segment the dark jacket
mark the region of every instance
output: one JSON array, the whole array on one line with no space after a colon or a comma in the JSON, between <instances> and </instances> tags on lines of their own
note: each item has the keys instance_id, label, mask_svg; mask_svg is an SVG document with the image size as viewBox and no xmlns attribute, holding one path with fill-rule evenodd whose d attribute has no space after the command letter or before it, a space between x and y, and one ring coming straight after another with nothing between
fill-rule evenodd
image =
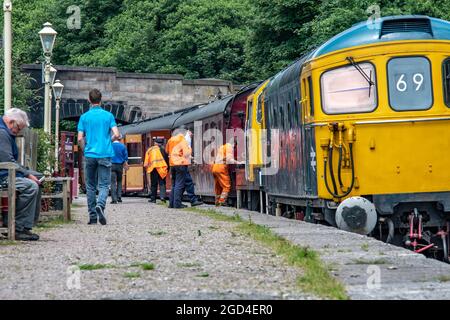
<instances>
[{"instance_id":1,"label":"dark jacket","mask_svg":"<svg viewBox=\"0 0 450 320\"><path fill-rule=\"evenodd\" d=\"M12 134L12 133L6 125L1 116L0 118L0 162L12 162L17 163L18 159L18 148L15 140L16 136ZM31 173L23 167L19 166L16 170L16 177L26 177ZM0 170L0 178L5 178L8 174L8 170Z\"/></svg>"},{"instance_id":2,"label":"dark jacket","mask_svg":"<svg viewBox=\"0 0 450 320\"><path fill-rule=\"evenodd\" d=\"M169 158L167 153L166 152L164 147L162 146L160 146L160 150L163 157L168 167L169 167Z\"/></svg>"}]
</instances>

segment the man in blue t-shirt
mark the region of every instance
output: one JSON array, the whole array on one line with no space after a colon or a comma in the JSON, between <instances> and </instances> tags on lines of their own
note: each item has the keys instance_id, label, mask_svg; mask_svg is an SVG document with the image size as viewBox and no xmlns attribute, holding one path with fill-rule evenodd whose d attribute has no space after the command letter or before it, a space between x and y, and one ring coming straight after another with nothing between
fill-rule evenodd
<instances>
[{"instance_id":1,"label":"man in blue t-shirt","mask_svg":"<svg viewBox=\"0 0 450 320\"><path fill-rule=\"evenodd\" d=\"M84 151L85 161L85 176L87 195L88 208L90 220L88 224L97 224L97 219L102 225L106 225L106 219L105 210L111 179L111 159L114 155L112 144L112 140L120 136L114 117L111 113L104 110L101 107L102 93L97 89L93 89L89 93L90 110L81 116L78 126L78 143ZM98 182L99 194L97 199L96 195L97 183L96 177L98 177Z\"/></svg>"}]
</instances>

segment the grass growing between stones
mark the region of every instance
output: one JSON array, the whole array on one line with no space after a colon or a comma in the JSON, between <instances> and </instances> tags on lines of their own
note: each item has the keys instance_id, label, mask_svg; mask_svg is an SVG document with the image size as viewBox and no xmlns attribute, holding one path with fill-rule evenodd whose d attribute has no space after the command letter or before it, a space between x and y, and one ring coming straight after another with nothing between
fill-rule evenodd
<instances>
[{"instance_id":1,"label":"grass growing between stones","mask_svg":"<svg viewBox=\"0 0 450 320\"><path fill-rule=\"evenodd\" d=\"M126 272L128 273L124 273L124 277L127 278L139 278L141 276L139 272Z\"/></svg>"},{"instance_id":2,"label":"grass growing between stones","mask_svg":"<svg viewBox=\"0 0 450 320\"><path fill-rule=\"evenodd\" d=\"M209 277L209 273L205 272L201 272L203 273L197 274L197 277Z\"/></svg>"},{"instance_id":3,"label":"grass growing between stones","mask_svg":"<svg viewBox=\"0 0 450 320\"><path fill-rule=\"evenodd\" d=\"M166 234L166 232L162 231L149 231L148 233L153 236L161 236Z\"/></svg>"},{"instance_id":4,"label":"grass growing between stones","mask_svg":"<svg viewBox=\"0 0 450 320\"><path fill-rule=\"evenodd\" d=\"M155 269L155 265L152 263L135 263L130 266L132 267L139 267L143 270L147 271L149 270L153 270Z\"/></svg>"},{"instance_id":5,"label":"grass growing between stones","mask_svg":"<svg viewBox=\"0 0 450 320\"><path fill-rule=\"evenodd\" d=\"M19 245L20 243L18 241L6 240L0 239L0 246L10 246Z\"/></svg>"},{"instance_id":6,"label":"grass growing between stones","mask_svg":"<svg viewBox=\"0 0 450 320\"><path fill-rule=\"evenodd\" d=\"M81 269L79 270L84 270L89 271L103 269L110 269L115 267L113 265L105 264L83 264L77 266Z\"/></svg>"},{"instance_id":7,"label":"grass growing between stones","mask_svg":"<svg viewBox=\"0 0 450 320\"><path fill-rule=\"evenodd\" d=\"M201 264L197 262L192 262L194 263L178 263L177 265L178 267L187 268L201 267Z\"/></svg>"},{"instance_id":8,"label":"grass growing between stones","mask_svg":"<svg viewBox=\"0 0 450 320\"><path fill-rule=\"evenodd\" d=\"M378 265L387 264L387 261L384 259L369 259L367 260L363 259L354 259L353 262L353 264L360 265Z\"/></svg>"},{"instance_id":9,"label":"grass growing between stones","mask_svg":"<svg viewBox=\"0 0 450 320\"><path fill-rule=\"evenodd\" d=\"M253 238L274 250L276 254L282 256L291 265L300 268L304 271L304 275L297 277L297 283L298 287L305 292L309 292L323 298L340 299L348 299L344 286L329 274L328 269L320 259L317 253L307 248L303 248L295 245L283 238L274 234L269 228L245 221L237 214L233 216L228 216L219 213L212 209L186 208L185 210L198 213L210 218L220 221L236 222L239 223L236 230Z\"/></svg>"},{"instance_id":10,"label":"grass growing between stones","mask_svg":"<svg viewBox=\"0 0 450 320\"><path fill-rule=\"evenodd\" d=\"M450 276L444 275L439 276L437 279L439 282L449 282L450 280Z\"/></svg>"},{"instance_id":11,"label":"grass growing between stones","mask_svg":"<svg viewBox=\"0 0 450 320\"><path fill-rule=\"evenodd\" d=\"M34 229L34 230L38 231L42 231L48 229L55 228L62 225L75 223L73 222L75 221L65 221L63 216L61 215L57 215L59 216L54 216L48 217L48 220L41 222L40 221Z\"/></svg>"}]
</instances>

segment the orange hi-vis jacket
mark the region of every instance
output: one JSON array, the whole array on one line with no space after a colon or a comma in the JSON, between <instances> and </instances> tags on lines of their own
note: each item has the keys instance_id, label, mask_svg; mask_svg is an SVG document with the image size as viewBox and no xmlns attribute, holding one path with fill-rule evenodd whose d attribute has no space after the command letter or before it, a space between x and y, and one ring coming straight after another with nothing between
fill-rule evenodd
<instances>
[{"instance_id":1,"label":"orange hi-vis jacket","mask_svg":"<svg viewBox=\"0 0 450 320\"><path fill-rule=\"evenodd\" d=\"M185 138L183 134L179 134L169 139L166 146L166 151L169 156L170 167L171 166L191 165L191 157L192 151Z\"/></svg>"},{"instance_id":2,"label":"orange hi-vis jacket","mask_svg":"<svg viewBox=\"0 0 450 320\"><path fill-rule=\"evenodd\" d=\"M228 169L228 164L233 163L234 157L234 152L233 147L231 144L227 143L218 148L216 159L215 157L215 162L212 167L212 172L216 172L223 171Z\"/></svg>"},{"instance_id":3,"label":"orange hi-vis jacket","mask_svg":"<svg viewBox=\"0 0 450 320\"><path fill-rule=\"evenodd\" d=\"M155 168L162 179L163 179L167 176L168 172L168 166L162 154L159 146L153 146L147 150L145 157L144 166L145 167L147 167L147 173L151 173Z\"/></svg>"}]
</instances>

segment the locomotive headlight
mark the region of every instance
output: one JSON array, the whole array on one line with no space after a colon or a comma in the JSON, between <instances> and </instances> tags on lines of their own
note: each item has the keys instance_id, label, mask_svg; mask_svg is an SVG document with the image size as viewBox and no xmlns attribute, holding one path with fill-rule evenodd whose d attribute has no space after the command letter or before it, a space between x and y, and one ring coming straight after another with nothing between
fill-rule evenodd
<instances>
[{"instance_id":1,"label":"locomotive headlight","mask_svg":"<svg viewBox=\"0 0 450 320\"><path fill-rule=\"evenodd\" d=\"M337 208L335 217L338 228L347 231L365 235L369 234L375 227L377 220L377 213L374 204L362 197L352 197L343 201Z\"/></svg>"}]
</instances>

